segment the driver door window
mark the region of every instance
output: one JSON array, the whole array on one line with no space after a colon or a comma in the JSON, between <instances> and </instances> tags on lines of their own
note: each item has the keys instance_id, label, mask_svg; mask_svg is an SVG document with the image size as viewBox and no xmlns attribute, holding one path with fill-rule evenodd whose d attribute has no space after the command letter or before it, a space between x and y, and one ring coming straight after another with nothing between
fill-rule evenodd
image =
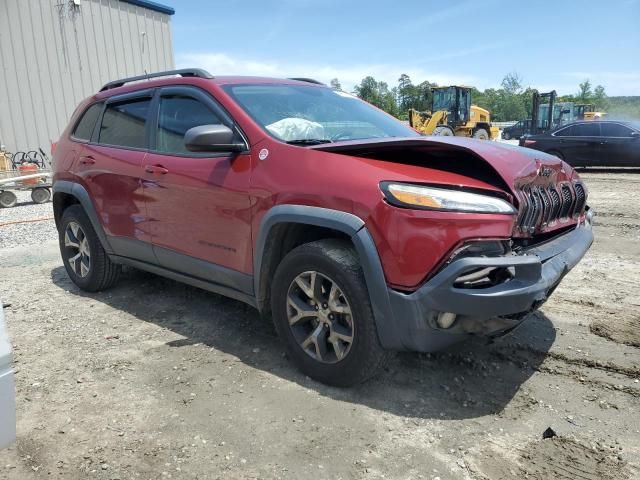
<instances>
[{"instance_id":1,"label":"driver door window","mask_svg":"<svg viewBox=\"0 0 640 480\"><path fill-rule=\"evenodd\" d=\"M184 143L184 135L190 129L197 126L219 124L223 123L220 118L201 102L191 97L182 95L161 96L159 107L156 151L169 154L194 155L186 147Z\"/></svg>"}]
</instances>

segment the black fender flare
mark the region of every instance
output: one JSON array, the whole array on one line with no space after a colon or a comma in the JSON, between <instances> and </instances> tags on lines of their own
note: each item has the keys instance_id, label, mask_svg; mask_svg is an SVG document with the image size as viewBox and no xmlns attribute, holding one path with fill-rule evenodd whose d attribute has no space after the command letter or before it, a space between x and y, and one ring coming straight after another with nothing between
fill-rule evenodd
<instances>
[{"instance_id":1,"label":"black fender flare","mask_svg":"<svg viewBox=\"0 0 640 480\"><path fill-rule=\"evenodd\" d=\"M80 204L89 218L94 229L103 247L107 254L113 254L113 250L108 240L88 192L81 184L65 180L59 180L54 182L52 189L53 193L54 203L56 193L64 193L73 196Z\"/></svg>"},{"instance_id":2,"label":"black fender flare","mask_svg":"<svg viewBox=\"0 0 640 480\"><path fill-rule=\"evenodd\" d=\"M262 219L256 245L254 260L254 291L256 295L260 292L261 272L265 247L271 228L280 223L297 223L334 229L348 235L353 243L361 263L370 299L379 339L384 348L400 350L404 348L396 327L390 300L389 293L380 259L374 242L362 219L350 213L319 207L300 205L278 205L270 209Z\"/></svg>"}]
</instances>

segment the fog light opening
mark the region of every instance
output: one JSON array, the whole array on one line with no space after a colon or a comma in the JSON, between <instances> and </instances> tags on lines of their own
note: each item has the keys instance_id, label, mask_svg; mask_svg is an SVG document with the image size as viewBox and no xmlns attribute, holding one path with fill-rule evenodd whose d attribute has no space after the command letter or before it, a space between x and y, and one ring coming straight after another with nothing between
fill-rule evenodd
<instances>
[{"instance_id":1,"label":"fog light opening","mask_svg":"<svg viewBox=\"0 0 640 480\"><path fill-rule=\"evenodd\" d=\"M437 323L440 328L447 329L452 326L456 319L456 314L451 312L441 312L437 318Z\"/></svg>"}]
</instances>

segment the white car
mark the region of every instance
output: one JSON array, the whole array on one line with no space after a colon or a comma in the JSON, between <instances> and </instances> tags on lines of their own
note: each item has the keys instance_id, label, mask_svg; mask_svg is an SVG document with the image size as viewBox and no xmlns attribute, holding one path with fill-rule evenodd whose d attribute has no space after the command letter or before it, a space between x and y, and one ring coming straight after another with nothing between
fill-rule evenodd
<instances>
[{"instance_id":1,"label":"white car","mask_svg":"<svg viewBox=\"0 0 640 480\"><path fill-rule=\"evenodd\" d=\"M11 350L11 345L9 341L7 330L5 326L3 310L1 300L0 303L0 448L6 447L15 440L16 430L15 397L14 380L14 376L11 363L12 359Z\"/></svg>"}]
</instances>

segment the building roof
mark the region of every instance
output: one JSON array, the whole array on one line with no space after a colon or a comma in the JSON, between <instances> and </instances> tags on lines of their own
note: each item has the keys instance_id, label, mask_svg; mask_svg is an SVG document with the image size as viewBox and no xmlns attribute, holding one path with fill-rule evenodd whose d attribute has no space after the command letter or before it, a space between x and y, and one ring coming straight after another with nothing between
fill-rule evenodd
<instances>
[{"instance_id":1,"label":"building roof","mask_svg":"<svg viewBox=\"0 0 640 480\"><path fill-rule=\"evenodd\" d=\"M171 7L148 0L120 0L120 1L152 10L169 15L175 15L175 10Z\"/></svg>"}]
</instances>

